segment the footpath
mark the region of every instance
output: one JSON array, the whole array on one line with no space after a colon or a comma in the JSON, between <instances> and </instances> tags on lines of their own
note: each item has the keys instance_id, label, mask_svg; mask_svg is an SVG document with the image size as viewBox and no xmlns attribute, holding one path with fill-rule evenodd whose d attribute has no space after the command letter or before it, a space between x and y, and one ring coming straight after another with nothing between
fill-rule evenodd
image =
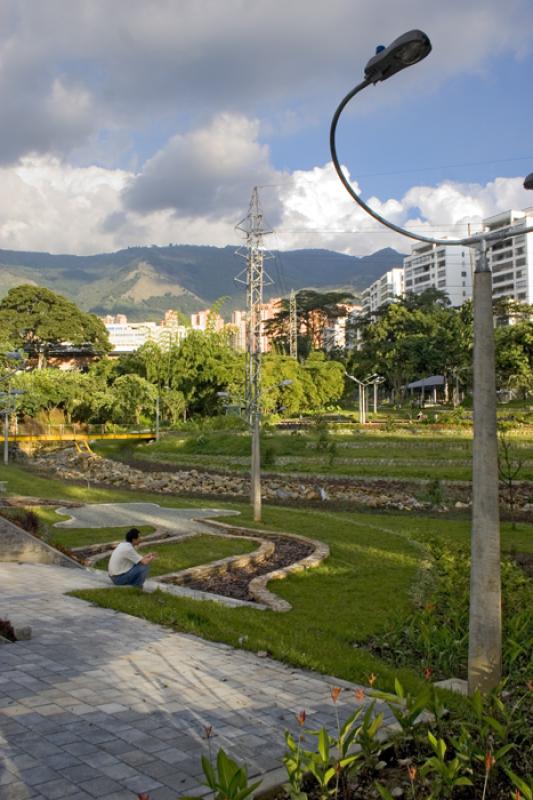
<instances>
[{"instance_id":1,"label":"footpath","mask_svg":"<svg viewBox=\"0 0 533 800\"><path fill-rule=\"evenodd\" d=\"M149 793L152 800L174 800L181 795L206 793L199 757L221 747L248 767L250 775L265 775L265 784L284 780L279 769L284 748L284 729L297 730L296 715L305 709L310 729L324 724L335 729L335 714L329 691L335 684L345 689L338 702L342 718L354 707L354 684L298 670L266 658L182 634L112 610L99 608L64 594L70 590L107 585L107 578L87 571L39 564L0 563L0 617L8 617L14 625L32 625L33 639L0 646L0 800L92 800L133 800L138 793Z\"/></svg>"}]
</instances>

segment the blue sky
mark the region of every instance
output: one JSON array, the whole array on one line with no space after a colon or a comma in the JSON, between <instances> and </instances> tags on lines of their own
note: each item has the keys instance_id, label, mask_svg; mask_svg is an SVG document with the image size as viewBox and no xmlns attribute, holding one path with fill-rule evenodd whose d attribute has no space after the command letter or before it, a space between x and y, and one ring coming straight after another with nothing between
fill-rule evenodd
<instances>
[{"instance_id":1,"label":"blue sky","mask_svg":"<svg viewBox=\"0 0 533 800\"><path fill-rule=\"evenodd\" d=\"M523 177L533 170L531 79L533 72L533 3L529 0L468 0L380 0L253 0L46 0L0 0L0 106L3 110L0 134L0 247L78 253L100 252L140 244L237 244L234 226L245 214L253 185L259 185L266 214L276 232L268 244L273 248L325 247L362 256L389 245L406 252L410 245L357 210L332 171L328 146L329 122L339 100L357 82L375 48L411 28L422 28L430 36L434 49L425 61L366 91L351 104L341 122L338 142L340 159L365 197L397 223L451 237L501 209L533 205L533 198L521 188Z\"/></svg>"}]
</instances>

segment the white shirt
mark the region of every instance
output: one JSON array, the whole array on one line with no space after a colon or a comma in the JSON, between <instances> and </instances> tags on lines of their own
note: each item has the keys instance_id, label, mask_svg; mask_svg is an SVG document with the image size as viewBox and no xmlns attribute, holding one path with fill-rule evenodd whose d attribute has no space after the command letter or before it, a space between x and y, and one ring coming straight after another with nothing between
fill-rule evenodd
<instances>
[{"instance_id":1,"label":"white shirt","mask_svg":"<svg viewBox=\"0 0 533 800\"><path fill-rule=\"evenodd\" d=\"M108 568L108 572L110 576L115 576L123 574L130 570L133 566L139 563L142 559L130 542L125 541L119 544L114 550L110 558Z\"/></svg>"}]
</instances>

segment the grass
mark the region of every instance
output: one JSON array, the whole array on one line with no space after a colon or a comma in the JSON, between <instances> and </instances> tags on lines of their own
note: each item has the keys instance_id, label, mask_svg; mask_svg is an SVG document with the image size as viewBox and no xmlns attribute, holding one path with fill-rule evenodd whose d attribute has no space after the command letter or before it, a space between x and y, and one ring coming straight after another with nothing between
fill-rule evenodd
<instances>
[{"instance_id":1,"label":"grass","mask_svg":"<svg viewBox=\"0 0 533 800\"><path fill-rule=\"evenodd\" d=\"M149 546L150 552L156 552L158 557L150 566L150 577L167 574L228 557L251 552L257 549L260 544L241 538L230 539L217 536L202 535L179 542ZM107 568L108 560L107 558L95 563L96 567L103 570Z\"/></svg>"},{"instance_id":2,"label":"grass","mask_svg":"<svg viewBox=\"0 0 533 800\"><path fill-rule=\"evenodd\" d=\"M375 671L381 688L393 689L393 678L397 674L405 685L414 688L422 677L407 669L397 669L375 657L360 645L385 629L393 612L402 615L408 613L410 593L426 555L420 545L431 537L466 544L469 537L468 522L395 515L355 514L305 511L266 507L262 527L312 536L329 543L332 556L317 569L294 575L280 582L271 582L269 588L291 603L292 611L278 614L246 608L230 609L212 602L201 603L158 593L152 595L130 592L127 597L117 589L81 591L75 594L100 605L133 614L174 629L255 651L264 650L276 658L291 664L354 681L366 682L370 673ZM503 526L504 547L533 551L533 525L521 524L513 531L510 525ZM243 508L243 524L253 527L248 510Z\"/></svg>"},{"instance_id":3,"label":"grass","mask_svg":"<svg viewBox=\"0 0 533 800\"><path fill-rule=\"evenodd\" d=\"M440 431L430 426L414 426L392 433L379 429L356 429L351 433L342 432L326 434L322 439L318 432L310 431L294 433L282 432L267 433L262 439L262 451L270 457L264 469L285 474L295 473L420 479L457 480L471 481L472 434L470 429L457 428ZM250 441L247 433L215 431L202 433L175 433L165 435L159 442L121 446L114 443L97 445L97 451L103 455L118 458L138 458L154 463L164 463L184 467L211 467L241 471L249 469ZM511 434L514 453L524 461L518 478L533 481L533 444L526 434L518 430ZM334 443L335 449L333 456L325 448L328 443Z\"/></svg>"},{"instance_id":4,"label":"grass","mask_svg":"<svg viewBox=\"0 0 533 800\"><path fill-rule=\"evenodd\" d=\"M263 650L288 663L350 680L366 682L370 673L376 672L380 688L392 689L394 676L398 675L406 686L414 689L421 677L406 668L394 669L361 646L385 629L393 613L407 616L410 605L410 595L425 559L423 544L431 538L464 545L469 541L470 525L468 520L379 513L354 514L264 506L264 521L259 525L253 523L248 505L217 502L217 506L242 511L238 524L303 534L325 541L331 548L331 557L318 568L270 584L269 588L292 604L292 611L282 614L247 608L229 608L210 601L199 602L158 592L151 595L115 588L80 591L76 595L99 605L138 616L174 629L255 651ZM119 489L96 489L36 477L13 465L0 468L0 480L8 480L9 493L91 502L147 501L175 507L205 506L205 502ZM533 552L533 524L519 523L514 531L509 523L502 526L502 549ZM56 512L42 508L37 511L51 522ZM60 531L67 536L73 531Z\"/></svg>"}]
</instances>

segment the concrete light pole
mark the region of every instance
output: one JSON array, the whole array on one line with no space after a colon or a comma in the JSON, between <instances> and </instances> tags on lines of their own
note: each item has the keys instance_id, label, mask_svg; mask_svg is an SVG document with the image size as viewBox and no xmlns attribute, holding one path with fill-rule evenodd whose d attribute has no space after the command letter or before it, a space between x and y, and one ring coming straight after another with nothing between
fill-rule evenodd
<instances>
[{"instance_id":1,"label":"concrete light pole","mask_svg":"<svg viewBox=\"0 0 533 800\"><path fill-rule=\"evenodd\" d=\"M367 401L366 390L369 385L374 385L374 414L377 410L377 386L384 381L384 378L375 374L369 376L363 380L360 380L354 376L345 372L346 377L358 384L359 392L359 420L360 424L365 425L367 420Z\"/></svg>"},{"instance_id":2,"label":"concrete light pole","mask_svg":"<svg viewBox=\"0 0 533 800\"><path fill-rule=\"evenodd\" d=\"M470 694L478 689L485 691L497 685L501 677L501 588L500 567L499 494L493 318L492 313L492 276L486 254L488 244L533 232L533 227L510 227L502 231L484 232L460 239L440 239L419 235L392 223L366 204L351 186L339 163L336 147L336 130L342 111L357 94L369 86L387 79L399 71L425 58L431 52L431 43L425 32L414 30L399 37L387 48L379 47L365 67L365 78L342 99L333 116L330 132L330 149L334 166L341 183L356 203L381 224L406 237L436 245L461 245L474 248L477 254L474 278L474 388L473 393L474 413L473 467L472 488L473 494L472 521L468 681ZM525 179L524 188L533 190L533 172Z\"/></svg>"}]
</instances>

